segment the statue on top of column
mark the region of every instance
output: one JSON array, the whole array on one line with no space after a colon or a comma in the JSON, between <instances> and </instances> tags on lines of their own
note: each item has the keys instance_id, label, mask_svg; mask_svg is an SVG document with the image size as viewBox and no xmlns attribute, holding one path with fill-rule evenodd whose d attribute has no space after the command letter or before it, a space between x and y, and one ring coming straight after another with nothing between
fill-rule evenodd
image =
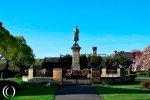
<instances>
[{"instance_id":1,"label":"statue on top of column","mask_svg":"<svg viewBox=\"0 0 150 100\"><path fill-rule=\"evenodd\" d=\"M78 26L76 26L73 31L74 32L74 36L73 39L75 42L76 43L79 39L79 29L76 27Z\"/></svg>"}]
</instances>

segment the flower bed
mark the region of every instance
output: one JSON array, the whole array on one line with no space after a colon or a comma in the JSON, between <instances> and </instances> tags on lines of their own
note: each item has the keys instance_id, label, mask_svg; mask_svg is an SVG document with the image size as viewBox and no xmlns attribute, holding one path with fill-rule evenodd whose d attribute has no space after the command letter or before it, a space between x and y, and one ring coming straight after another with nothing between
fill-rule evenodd
<instances>
[{"instance_id":1,"label":"flower bed","mask_svg":"<svg viewBox=\"0 0 150 100\"><path fill-rule=\"evenodd\" d=\"M142 88L150 89L150 80L142 80L141 83Z\"/></svg>"}]
</instances>

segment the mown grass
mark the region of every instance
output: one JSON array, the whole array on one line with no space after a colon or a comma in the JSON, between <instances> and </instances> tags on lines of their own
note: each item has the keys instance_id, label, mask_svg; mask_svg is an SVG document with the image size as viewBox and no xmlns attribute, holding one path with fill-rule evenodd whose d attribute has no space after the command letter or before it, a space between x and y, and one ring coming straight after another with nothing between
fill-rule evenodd
<instances>
[{"instance_id":1,"label":"mown grass","mask_svg":"<svg viewBox=\"0 0 150 100\"><path fill-rule=\"evenodd\" d=\"M130 84L129 82L129 85L117 85L101 86L96 86L96 88L99 94L102 99L103 100L150 100L150 92L146 92L141 90L140 81L136 81L136 82Z\"/></svg>"},{"instance_id":2,"label":"mown grass","mask_svg":"<svg viewBox=\"0 0 150 100\"><path fill-rule=\"evenodd\" d=\"M25 83L27 84L22 84L22 86L21 90L19 90L17 91L15 96L12 98L10 99L13 100L53 100L58 89L58 86L56 85L52 85L49 87L39 84L33 84Z\"/></svg>"},{"instance_id":3,"label":"mown grass","mask_svg":"<svg viewBox=\"0 0 150 100\"><path fill-rule=\"evenodd\" d=\"M17 77L19 78L6 78L3 80L13 80L17 82L18 84L22 84L23 82L21 77Z\"/></svg>"},{"instance_id":4,"label":"mown grass","mask_svg":"<svg viewBox=\"0 0 150 100\"><path fill-rule=\"evenodd\" d=\"M18 83L20 84L21 88L18 90L16 90L16 93L14 97L9 99L10 100L53 100L55 96L55 95L57 92L59 88L58 85L52 85L48 87L48 86L42 84L38 84L24 83L21 78L10 78L6 80L14 80ZM5 99L4 97L3 99Z\"/></svg>"}]
</instances>

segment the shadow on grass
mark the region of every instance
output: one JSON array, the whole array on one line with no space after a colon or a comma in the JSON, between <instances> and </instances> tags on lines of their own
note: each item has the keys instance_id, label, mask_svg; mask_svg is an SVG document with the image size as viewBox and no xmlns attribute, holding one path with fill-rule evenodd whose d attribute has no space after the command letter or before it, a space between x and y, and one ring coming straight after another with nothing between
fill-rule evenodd
<instances>
[{"instance_id":1,"label":"shadow on grass","mask_svg":"<svg viewBox=\"0 0 150 100\"><path fill-rule=\"evenodd\" d=\"M127 93L134 94L136 93L145 94L145 92L141 90L137 89L128 89L122 88L108 87L96 87L97 91L98 89L99 94L129 94Z\"/></svg>"},{"instance_id":2,"label":"shadow on grass","mask_svg":"<svg viewBox=\"0 0 150 100\"><path fill-rule=\"evenodd\" d=\"M55 96L55 95L59 89L59 86L57 85L52 85L49 87L45 85L39 84L35 84L24 83L20 84L21 88L17 90L16 89L16 93L15 96L11 99L15 100L15 97L19 97L19 100L27 100L31 98L29 96L33 96L31 97L32 100L32 97L37 99L38 100L38 98L41 99L38 97L44 98L42 97L46 98L50 98L54 96ZM0 100L8 100L10 99L6 99L2 94L1 92L0 95ZM24 96L28 97L26 98L22 97ZM44 100L46 100L45 98Z\"/></svg>"},{"instance_id":3,"label":"shadow on grass","mask_svg":"<svg viewBox=\"0 0 150 100\"><path fill-rule=\"evenodd\" d=\"M150 91L142 91L140 87L140 82L138 81L136 81L132 83L118 85L104 86L96 86L96 88L100 95L101 94L144 94Z\"/></svg>"},{"instance_id":4,"label":"shadow on grass","mask_svg":"<svg viewBox=\"0 0 150 100\"><path fill-rule=\"evenodd\" d=\"M58 92L59 87L56 85L52 85L49 87L44 85L38 84L34 84L24 83L22 84L21 85L21 89L16 91L16 95L14 96L29 96L44 95L52 95L56 94L57 90Z\"/></svg>"}]
</instances>

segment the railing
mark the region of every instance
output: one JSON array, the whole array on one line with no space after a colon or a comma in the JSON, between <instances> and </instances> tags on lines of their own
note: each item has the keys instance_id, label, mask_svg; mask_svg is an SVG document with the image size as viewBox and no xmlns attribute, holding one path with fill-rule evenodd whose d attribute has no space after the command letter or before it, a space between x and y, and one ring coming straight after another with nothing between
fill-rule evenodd
<instances>
[{"instance_id":1,"label":"railing","mask_svg":"<svg viewBox=\"0 0 150 100\"><path fill-rule=\"evenodd\" d=\"M92 83L91 79L85 78L87 79L76 79L78 78L74 79L76 78L72 79L63 78L62 80L62 84L67 85L79 85L77 84L84 85L88 85L92 84Z\"/></svg>"},{"instance_id":2,"label":"railing","mask_svg":"<svg viewBox=\"0 0 150 100\"><path fill-rule=\"evenodd\" d=\"M42 70L44 69L40 70L36 69L37 70L34 70L33 74L34 72L34 77L52 77L53 75L53 70Z\"/></svg>"}]
</instances>

